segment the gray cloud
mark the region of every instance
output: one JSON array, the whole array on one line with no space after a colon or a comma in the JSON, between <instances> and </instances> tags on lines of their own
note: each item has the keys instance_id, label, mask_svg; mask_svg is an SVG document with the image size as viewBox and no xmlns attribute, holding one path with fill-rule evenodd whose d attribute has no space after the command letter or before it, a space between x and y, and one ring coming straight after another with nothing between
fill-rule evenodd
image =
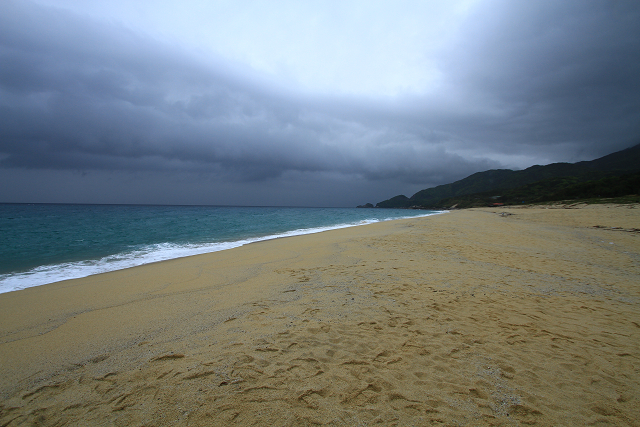
<instances>
[{"instance_id":1,"label":"gray cloud","mask_svg":"<svg viewBox=\"0 0 640 427\"><path fill-rule=\"evenodd\" d=\"M157 41L122 25L93 20L71 12L24 2L7 1L0 5L0 149L0 169L4 178L14 177L12 188L0 192L0 201L141 202L166 203L272 204L352 205L385 198L462 178L481 169L524 166L544 162L591 159L637 143L640 136L640 7L625 2L481 2L436 56L440 78L435 86L426 92L394 96L317 94L214 55L203 55L175 44ZM38 189L38 178L54 183L45 197ZM121 186L128 186L130 195L122 195Z\"/></svg>"},{"instance_id":2,"label":"gray cloud","mask_svg":"<svg viewBox=\"0 0 640 427\"><path fill-rule=\"evenodd\" d=\"M466 27L452 47L460 55L449 55L443 59L453 86L486 102L487 109L493 111L493 117L482 118L470 128L481 140L493 139L497 143L511 141L517 150L549 150L556 157L561 153L548 145L572 146L576 153L583 149L586 156L602 155L636 142L640 133L640 104L637 97L640 87L637 77L640 68L640 8L631 2L579 1L553 2L521 2L495 1L472 14Z\"/></svg>"}]
</instances>

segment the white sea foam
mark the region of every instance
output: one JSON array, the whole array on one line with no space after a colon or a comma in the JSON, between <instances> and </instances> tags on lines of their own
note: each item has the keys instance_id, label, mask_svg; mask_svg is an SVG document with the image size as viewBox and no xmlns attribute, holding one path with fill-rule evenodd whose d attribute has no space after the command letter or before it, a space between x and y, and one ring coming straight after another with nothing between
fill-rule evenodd
<instances>
[{"instance_id":1,"label":"white sea foam","mask_svg":"<svg viewBox=\"0 0 640 427\"><path fill-rule=\"evenodd\" d=\"M146 246L138 250L111 255L99 259L40 266L25 272L5 274L0 274L0 293L9 292L61 281L80 278L107 272L119 270L156 262L189 256L231 249L255 242L300 235L317 233L330 230L370 224L382 221L430 216L447 211L443 211L421 215L412 215L400 218L386 218L381 220L376 218L369 219L353 223L304 229L298 229L277 234L227 242L220 242L204 244L190 244L182 245L166 243Z\"/></svg>"}]
</instances>

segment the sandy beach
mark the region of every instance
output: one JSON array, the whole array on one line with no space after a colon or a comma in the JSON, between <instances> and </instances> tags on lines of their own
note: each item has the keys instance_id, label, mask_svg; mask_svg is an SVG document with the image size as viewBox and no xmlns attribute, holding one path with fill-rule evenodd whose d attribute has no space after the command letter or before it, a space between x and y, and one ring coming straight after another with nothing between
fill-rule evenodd
<instances>
[{"instance_id":1,"label":"sandy beach","mask_svg":"<svg viewBox=\"0 0 640 427\"><path fill-rule=\"evenodd\" d=\"M295 426L318 425L570 426L585 425L640 426L640 206L576 205L569 208L506 208L461 210L431 217L394 221L262 242L226 251L184 258L0 295L0 426L203 426L218 425Z\"/></svg>"}]
</instances>

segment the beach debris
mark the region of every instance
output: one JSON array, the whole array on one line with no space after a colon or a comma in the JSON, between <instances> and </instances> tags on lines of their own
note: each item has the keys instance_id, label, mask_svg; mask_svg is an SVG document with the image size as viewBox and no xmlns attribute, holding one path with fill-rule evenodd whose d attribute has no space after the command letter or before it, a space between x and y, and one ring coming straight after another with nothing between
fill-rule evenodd
<instances>
[{"instance_id":1,"label":"beach debris","mask_svg":"<svg viewBox=\"0 0 640 427\"><path fill-rule=\"evenodd\" d=\"M633 233L640 233L640 229L638 228L631 228L627 229L620 227L610 227L599 225L594 225L593 228L614 231L621 231Z\"/></svg>"}]
</instances>

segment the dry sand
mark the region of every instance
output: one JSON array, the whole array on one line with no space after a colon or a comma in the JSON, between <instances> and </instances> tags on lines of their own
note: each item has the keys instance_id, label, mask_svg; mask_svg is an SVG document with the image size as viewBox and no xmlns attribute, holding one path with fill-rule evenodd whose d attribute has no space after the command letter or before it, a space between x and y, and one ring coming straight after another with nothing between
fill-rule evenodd
<instances>
[{"instance_id":1,"label":"dry sand","mask_svg":"<svg viewBox=\"0 0 640 427\"><path fill-rule=\"evenodd\" d=\"M395 221L253 244L227 251L181 259L0 295L0 426L35 425L129 426L280 425L567 425L640 425L640 232L640 206L591 206L580 209L486 209L457 211L428 218Z\"/></svg>"}]
</instances>

